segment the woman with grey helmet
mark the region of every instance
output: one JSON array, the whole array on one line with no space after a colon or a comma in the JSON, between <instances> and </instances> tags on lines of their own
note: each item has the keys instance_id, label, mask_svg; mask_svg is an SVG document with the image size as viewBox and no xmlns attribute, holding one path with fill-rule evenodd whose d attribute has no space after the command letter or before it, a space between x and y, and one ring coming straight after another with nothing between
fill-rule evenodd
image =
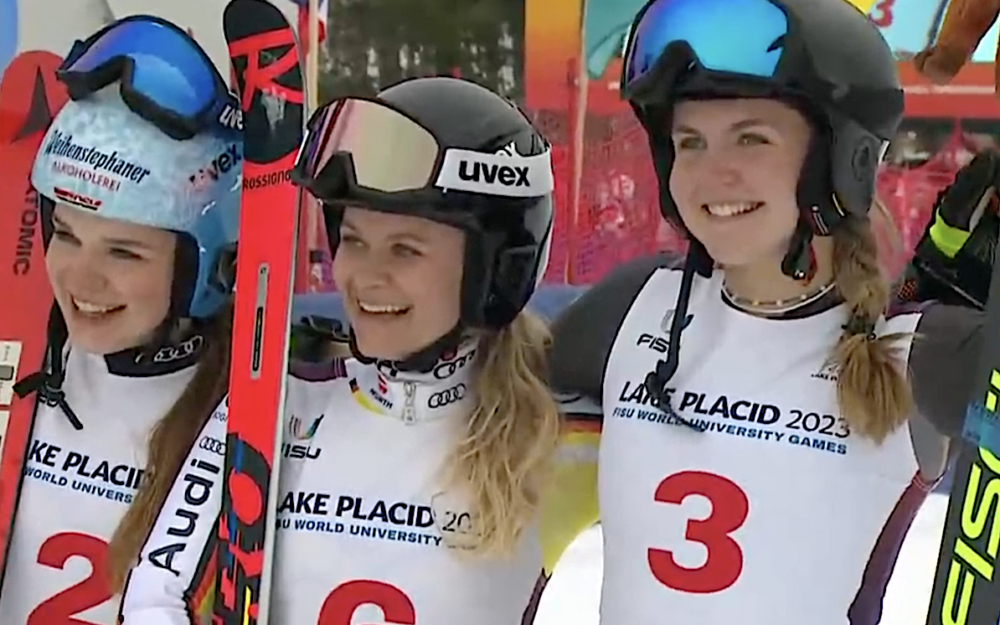
<instances>
[{"instance_id":1,"label":"woman with grey helmet","mask_svg":"<svg viewBox=\"0 0 1000 625\"><path fill-rule=\"evenodd\" d=\"M882 600L901 542L922 501L944 471L950 438L959 435L977 361L981 314L975 303L956 296L965 282L983 283L977 271L952 273L950 287L919 263L909 273L919 299L946 292L948 300L917 308L891 305L893 289L880 272L874 228L883 211L874 194L879 162L903 115L903 97L892 52L866 16L843 0L651 0L634 19L626 47L621 89L648 136L664 217L687 234L691 244L683 267L670 267L657 258L641 258L618 269L573 304L555 324L551 364L555 388L588 397L592 413L603 417L600 500L605 553L601 613L606 623L875 625L881 618ZM966 170L942 200L918 256L950 266L972 231L974 207L995 182L995 168L982 159ZM948 237L941 222L961 235Z\"/></svg>"}]
</instances>

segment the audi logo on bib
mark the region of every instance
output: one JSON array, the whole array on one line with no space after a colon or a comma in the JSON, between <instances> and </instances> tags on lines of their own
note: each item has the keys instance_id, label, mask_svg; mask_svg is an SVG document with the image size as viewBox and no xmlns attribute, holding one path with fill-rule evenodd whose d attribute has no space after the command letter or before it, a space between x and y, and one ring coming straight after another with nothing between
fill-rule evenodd
<instances>
[{"instance_id":1,"label":"audi logo on bib","mask_svg":"<svg viewBox=\"0 0 1000 625\"><path fill-rule=\"evenodd\" d=\"M463 382L457 385L440 392L431 395L428 401L428 408L440 408L463 399L466 395L467 387Z\"/></svg>"},{"instance_id":2,"label":"audi logo on bib","mask_svg":"<svg viewBox=\"0 0 1000 625\"><path fill-rule=\"evenodd\" d=\"M165 346L156 352L153 358L153 363L169 363L189 357L196 353L202 346L204 342L203 336L196 335L183 342L173 346Z\"/></svg>"},{"instance_id":3,"label":"audi logo on bib","mask_svg":"<svg viewBox=\"0 0 1000 625\"><path fill-rule=\"evenodd\" d=\"M473 350L455 359L440 363L433 369L433 375L440 380L450 377L463 368L472 361L477 351Z\"/></svg>"},{"instance_id":4,"label":"audi logo on bib","mask_svg":"<svg viewBox=\"0 0 1000 625\"><path fill-rule=\"evenodd\" d=\"M225 443L218 439L204 435L199 442L199 448L219 455L225 455Z\"/></svg>"}]
</instances>

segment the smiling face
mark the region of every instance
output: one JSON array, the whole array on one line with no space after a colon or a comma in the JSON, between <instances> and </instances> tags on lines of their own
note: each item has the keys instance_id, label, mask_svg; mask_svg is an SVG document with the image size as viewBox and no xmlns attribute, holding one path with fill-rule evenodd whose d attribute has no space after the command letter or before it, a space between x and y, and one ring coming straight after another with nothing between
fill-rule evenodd
<instances>
[{"instance_id":1,"label":"smiling face","mask_svg":"<svg viewBox=\"0 0 1000 625\"><path fill-rule=\"evenodd\" d=\"M369 357L388 360L401 360L428 346L454 328L459 321L465 242L465 234L459 229L418 217L380 212L358 208L346 208L342 222L339 243L333 265L334 278L344 297L344 305L361 353Z\"/></svg>"},{"instance_id":2,"label":"smiling face","mask_svg":"<svg viewBox=\"0 0 1000 625\"><path fill-rule=\"evenodd\" d=\"M165 319L169 310L176 243L176 235L168 231L103 218L64 204L57 204L53 214L54 232L46 254L46 264L56 301L67 323L70 344L92 354L108 354L146 344Z\"/></svg>"},{"instance_id":3,"label":"smiling face","mask_svg":"<svg viewBox=\"0 0 1000 625\"><path fill-rule=\"evenodd\" d=\"M723 266L743 266L774 259L779 263L785 253L799 217L796 189L811 136L811 128L806 118L793 108L779 101L764 99L683 100L675 108L671 132L675 156L670 178L670 191L685 226L706 248L710 255Z\"/></svg>"}]
</instances>

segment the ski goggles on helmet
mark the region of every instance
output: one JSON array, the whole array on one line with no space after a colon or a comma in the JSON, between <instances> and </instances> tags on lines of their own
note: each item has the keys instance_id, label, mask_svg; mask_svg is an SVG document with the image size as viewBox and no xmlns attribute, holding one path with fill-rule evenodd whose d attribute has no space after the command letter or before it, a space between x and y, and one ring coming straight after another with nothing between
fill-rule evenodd
<instances>
[{"instance_id":1,"label":"ski goggles on helmet","mask_svg":"<svg viewBox=\"0 0 1000 625\"><path fill-rule=\"evenodd\" d=\"M789 36L794 29L788 14L770 0L652 0L637 14L627 38L623 57L624 63L621 80L621 91L624 97L631 98L655 77L662 65L664 56L672 47L682 49L686 46L695 58L687 61L681 71L687 69L690 62L695 61L704 70L761 79L782 79L790 47L796 44L795 38Z\"/></svg>"},{"instance_id":2,"label":"ski goggles on helmet","mask_svg":"<svg viewBox=\"0 0 1000 625\"><path fill-rule=\"evenodd\" d=\"M376 203L404 199L408 201L439 201L442 193L457 191L481 195L514 198L542 197L552 192L554 184L549 150L535 156L521 156L512 145L494 153L444 147L433 133L410 116L389 104L373 99L349 97L335 100L317 110L311 118L293 170L293 179L321 201L328 203L355 201Z\"/></svg>"},{"instance_id":3,"label":"ski goggles on helmet","mask_svg":"<svg viewBox=\"0 0 1000 625\"><path fill-rule=\"evenodd\" d=\"M140 15L125 18L107 26L84 41L76 41L57 72L57 76L67 87L70 97L75 100L83 99L117 80L121 80L121 96L129 108L174 139L186 140L206 130L219 129L242 130L242 115L237 98L231 93L209 57L190 36L174 24L157 17Z\"/></svg>"}]
</instances>

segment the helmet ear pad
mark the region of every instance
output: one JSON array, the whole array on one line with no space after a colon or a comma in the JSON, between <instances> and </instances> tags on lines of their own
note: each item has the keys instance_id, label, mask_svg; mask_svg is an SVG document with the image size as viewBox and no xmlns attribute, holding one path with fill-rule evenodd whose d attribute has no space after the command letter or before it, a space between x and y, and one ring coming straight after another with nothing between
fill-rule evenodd
<instances>
[{"instance_id":1,"label":"helmet ear pad","mask_svg":"<svg viewBox=\"0 0 1000 625\"><path fill-rule=\"evenodd\" d=\"M467 229L462 287L461 316L463 323L470 327L498 329L510 324L525 307L535 290L547 254L548 236L541 245L533 241L513 241L501 232L476 229Z\"/></svg>"},{"instance_id":2,"label":"helmet ear pad","mask_svg":"<svg viewBox=\"0 0 1000 625\"><path fill-rule=\"evenodd\" d=\"M800 175L797 191L797 203L808 217L814 234L827 237L848 215L866 216L876 196L877 171L886 144L852 120L834 111L829 113L830 121L802 106L797 106L812 122L813 133Z\"/></svg>"},{"instance_id":3,"label":"helmet ear pad","mask_svg":"<svg viewBox=\"0 0 1000 625\"><path fill-rule=\"evenodd\" d=\"M175 253L171 291L170 318L182 318L190 316L190 307L195 293L199 271L199 247L194 237L187 233L175 232L177 241L175 249Z\"/></svg>"}]
</instances>

